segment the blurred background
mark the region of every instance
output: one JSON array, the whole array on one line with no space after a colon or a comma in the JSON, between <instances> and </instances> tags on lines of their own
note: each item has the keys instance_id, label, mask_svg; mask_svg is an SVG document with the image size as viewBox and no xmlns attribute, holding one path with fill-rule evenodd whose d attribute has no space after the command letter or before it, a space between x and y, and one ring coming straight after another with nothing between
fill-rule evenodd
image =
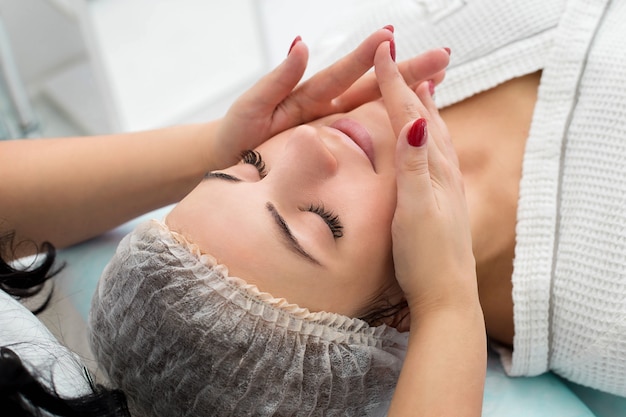
<instances>
[{"instance_id":1,"label":"blurred background","mask_svg":"<svg viewBox=\"0 0 626 417\"><path fill-rule=\"evenodd\" d=\"M146 129L167 125L208 120L222 115L234 98L285 57L294 36L301 35L310 47L314 58L317 46L341 32L341 28L354 19L354 12L377 0L344 0L339 7L334 0L233 0L226 2L199 0L0 0L0 137L57 136L92 134Z\"/></svg>"},{"instance_id":2,"label":"blurred background","mask_svg":"<svg viewBox=\"0 0 626 417\"><path fill-rule=\"evenodd\" d=\"M310 73L314 71L316 56L322 58L326 42L337 43L348 33L347 24L361 22L354 14L381 0L344 0L340 8L331 0L233 0L220 2L205 0L0 0L0 139L88 135L147 129L176 124L205 121L222 116L234 99L260 77L285 58L294 38L300 34L311 49ZM85 320L97 277L114 252L117 243L128 230L123 226L87 243L61 251L59 261L68 263L55 281L56 289L49 307L39 317L58 338L81 356L90 368L96 372L87 341ZM44 299L35 299L32 304L35 308Z\"/></svg>"}]
</instances>

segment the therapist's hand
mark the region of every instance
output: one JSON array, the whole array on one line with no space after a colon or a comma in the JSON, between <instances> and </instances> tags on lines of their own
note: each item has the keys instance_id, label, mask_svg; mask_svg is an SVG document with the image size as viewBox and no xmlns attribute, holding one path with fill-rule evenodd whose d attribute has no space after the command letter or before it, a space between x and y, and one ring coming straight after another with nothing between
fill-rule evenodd
<instances>
[{"instance_id":1,"label":"therapist's hand","mask_svg":"<svg viewBox=\"0 0 626 417\"><path fill-rule=\"evenodd\" d=\"M270 137L288 128L331 114L347 112L362 104L380 97L380 92L374 73L366 73L373 65L376 48L383 42L393 40L393 31L383 28L370 35L353 51L332 65L316 74L306 81L298 85L305 71L308 59L308 49L302 41L294 42L286 59L275 69L258 82L234 103L218 127L216 138L209 155L212 167L226 167L238 162L242 151L255 148ZM434 49L400 64L399 68L407 83L412 84L428 79L440 82L444 76L444 70L449 61L449 54L443 49Z\"/></svg>"},{"instance_id":2,"label":"therapist's hand","mask_svg":"<svg viewBox=\"0 0 626 417\"><path fill-rule=\"evenodd\" d=\"M385 50L386 46L381 45L376 56L376 73L391 122L398 139L396 152L397 204L392 226L394 262L398 281L404 291L412 313L470 299L476 299L476 279L468 210L459 163L446 126L440 115L431 95L432 85L424 81L414 91L405 83Z\"/></svg>"},{"instance_id":3,"label":"therapist's hand","mask_svg":"<svg viewBox=\"0 0 626 417\"><path fill-rule=\"evenodd\" d=\"M385 42L378 48L375 59L375 69L389 117L398 139L396 151L397 204L392 224L393 257L397 280L405 295L410 311L409 345L388 416L481 416L481 411L486 363L486 342L484 320L479 302L468 211L459 163L447 129L431 97L432 87L428 82L421 83L415 90L406 85L390 55L389 44Z\"/></svg>"}]
</instances>

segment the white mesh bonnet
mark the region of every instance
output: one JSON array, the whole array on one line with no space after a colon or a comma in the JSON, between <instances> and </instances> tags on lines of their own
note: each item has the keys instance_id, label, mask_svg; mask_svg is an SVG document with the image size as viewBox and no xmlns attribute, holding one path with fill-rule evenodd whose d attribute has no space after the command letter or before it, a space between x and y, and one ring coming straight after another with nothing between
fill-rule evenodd
<instances>
[{"instance_id":1,"label":"white mesh bonnet","mask_svg":"<svg viewBox=\"0 0 626 417\"><path fill-rule=\"evenodd\" d=\"M115 386L124 390L134 411L147 416L261 416L280 415L299 416L368 415L389 403L400 371L407 343L407 336L385 325L373 327L361 320L327 312L311 313L282 299L276 299L238 278L228 276L228 269L158 221L153 220L141 224L122 240L114 256L104 271L93 299L90 317L90 342L99 364Z\"/></svg>"}]
</instances>

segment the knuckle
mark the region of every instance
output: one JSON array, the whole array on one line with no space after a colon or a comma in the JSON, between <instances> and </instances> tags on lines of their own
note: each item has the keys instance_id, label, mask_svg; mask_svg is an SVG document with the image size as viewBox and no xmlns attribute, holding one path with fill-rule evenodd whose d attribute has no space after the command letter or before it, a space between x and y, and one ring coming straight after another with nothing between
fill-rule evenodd
<instances>
[{"instance_id":1,"label":"knuckle","mask_svg":"<svg viewBox=\"0 0 626 417\"><path fill-rule=\"evenodd\" d=\"M390 71L378 79L379 84L383 87L383 92L387 91L385 87L391 87L400 82L404 83L404 80L399 72L395 71Z\"/></svg>"},{"instance_id":2,"label":"knuckle","mask_svg":"<svg viewBox=\"0 0 626 417\"><path fill-rule=\"evenodd\" d=\"M424 112L421 106L415 102L407 101L403 101L397 111L390 115L390 119L393 125L399 126L403 126L410 121L418 119L424 117ZM425 117L427 121L428 124L428 118Z\"/></svg>"},{"instance_id":3,"label":"knuckle","mask_svg":"<svg viewBox=\"0 0 626 417\"><path fill-rule=\"evenodd\" d=\"M464 182L462 173L457 165L449 161L444 161L441 165L440 170L443 181L453 187L460 190L464 190Z\"/></svg>"},{"instance_id":4,"label":"knuckle","mask_svg":"<svg viewBox=\"0 0 626 417\"><path fill-rule=\"evenodd\" d=\"M427 174L429 171L428 162L423 158L418 158L413 157L409 158L403 158L402 163L401 161L400 167L401 171L410 173L414 175L420 175Z\"/></svg>"},{"instance_id":5,"label":"knuckle","mask_svg":"<svg viewBox=\"0 0 626 417\"><path fill-rule=\"evenodd\" d=\"M412 118L417 118L422 117L424 112L422 107L420 106L415 102L404 102L402 108L404 113Z\"/></svg>"}]
</instances>

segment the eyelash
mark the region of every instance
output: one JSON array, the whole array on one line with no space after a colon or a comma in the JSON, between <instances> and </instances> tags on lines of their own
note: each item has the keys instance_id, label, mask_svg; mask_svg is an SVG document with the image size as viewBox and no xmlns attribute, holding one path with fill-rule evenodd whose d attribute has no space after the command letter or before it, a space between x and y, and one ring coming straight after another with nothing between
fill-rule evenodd
<instances>
[{"instance_id":1,"label":"eyelash","mask_svg":"<svg viewBox=\"0 0 626 417\"><path fill-rule=\"evenodd\" d=\"M338 215L335 214L327 210L321 205L311 205L305 210L314 213L320 216L326 223L330 229L335 239L339 238L343 236L343 226L340 221Z\"/></svg>"},{"instance_id":2,"label":"eyelash","mask_svg":"<svg viewBox=\"0 0 626 417\"><path fill-rule=\"evenodd\" d=\"M336 239L343 236L343 226L340 221L338 215L335 214L327 210L321 205L314 205L312 204L304 211L308 211L318 215L324 220L330 229L334 238ZM258 170L260 178L263 179L267 174L266 166L259 152L252 150L247 150L241 153L242 163L253 165Z\"/></svg>"},{"instance_id":3,"label":"eyelash","mask_svg":"<svg viewBox=\"0 0 626 417\"><path fill-rule=\"evenodd\" d=\"M256 168L259 173L260 178L263 179L267 175L266 166L259 152L252 150L247 150L242 152L241 156L243 164L248 164L252 165Z\"/></svg>"}]
</instances>

